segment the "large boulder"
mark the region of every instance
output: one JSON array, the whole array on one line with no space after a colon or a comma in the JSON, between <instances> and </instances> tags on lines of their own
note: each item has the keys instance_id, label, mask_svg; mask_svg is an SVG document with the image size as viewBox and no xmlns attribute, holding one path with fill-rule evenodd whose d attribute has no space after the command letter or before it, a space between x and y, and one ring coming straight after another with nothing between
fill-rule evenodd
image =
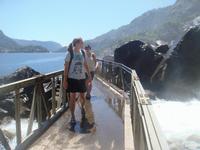
<instances>
[{"instance_id":1,"label":"large boulder","mask_svg":"<svg viewBox=\"0 0 200 150\"><path fill-rule=\"evenodd\" d=\"M7 84L13 82L14 82L32 77L36 75L39 75L40 73L27 66L17 69L14 73L13 73L7 76L0 78L0 83L3 84ZM12 92L10 93L5 93L2 95L0 95L0 119L1 121L4 117L11 116L9 117L14 117L15 112L14 101L14 96ZM23 89L20 94L20 98L22 101L22 106L23 104L24 108L29 108L23 110L29 110L31 106L33 91L33 86L28 86ZM23 112L23 114L21 115L27 116L27 112Z\"/></svg>"},{"instance_id":2,"label":"large boulder","mask_svg":"<svg viewBox=\"0 0 200 150\"><path fill-rule=\"evenodd\" d=\"M5 84L21 80L26 79L32 77L36 75L39 75L40 73L31 68L27 66L23 66L25 67L22 67L18 69L13 73L7 76L0 78L0 84Z\"/></svg>"},{"instance_id":3,"label":"large boulder","mask_svg":"<svg viewBox=\"0 0 200 150\"><path fill-rule=\"evenodd\" d=\"M166 98L170 98L174 99L175 97L180 100L180 99L185 100L192 97L200 97L199 91L200 79L200 25L190 29L185 35L175 48L169 59L167 61L163 61L164 56L168 56L168 52L169 48L166 44L153 47L141 41L132 41L120 47L115 50L114 59L117 62L122 63L131 68L136 70L137 73L145 88L149 88L151 90L155 90L158 95ZM150 78L155 74L154 78ZM157 70L160 66L162 68ZM159 63L162 61L163 63Z\"/></svg>"},{"instance_id":4,"label":"large boulder","mask_svg":"<svg viewBox=\"0 0 200 150\"><path fill-rule=\"evenodd\" d=\"M123 64L133 69L135 69L141 81L143 82L144 86L149 86L151 77L153 74L156 68L162 59L163 57L157 53L155 51L153 47L152 46L145 43L137 40L138 41L132 41L116 49L114 55L114 59L115 61Z\"/></svg>"},{"instance_id":5,"label":"large boulder","mask_svg":"<svg viewBox=\"0 0 200 150\"><path fill-rule=\"evenodd\" d=\"M183 92L181 93L188 93L189 95L197 93L194 88L199 89L200 73L200 25L189 30L186 34L178 44L175 49L167 63L168 65L165 76L166 76L165 81L166 88L171 89L173 92L174 88Z\"/></svg>"},{"instance_id":6,"label":"large boulder","mask_svg":"<svg viewBox=\"0 0 200 150\"><path fill-rule=\"evenodd\" d=\"M200 33L200 26L193 28L183 37L183 38L178 44L174 50L173 54L169 61L167 71L168 75L168 79L174 80L180 79L184 82L192 84L196 83L200 78Z\"/></svg>"},{"instance_id":7,"label":"large boulder","mask_svg":"<svg viewBox=\"0 0 200 150\"><path fill-rule=\"evenodd\" d=\"M169 48L169 46L167 45L161 45L157 47L155 51L158 53L165 54L168 52Z\"/></svg>"}]
</instances>

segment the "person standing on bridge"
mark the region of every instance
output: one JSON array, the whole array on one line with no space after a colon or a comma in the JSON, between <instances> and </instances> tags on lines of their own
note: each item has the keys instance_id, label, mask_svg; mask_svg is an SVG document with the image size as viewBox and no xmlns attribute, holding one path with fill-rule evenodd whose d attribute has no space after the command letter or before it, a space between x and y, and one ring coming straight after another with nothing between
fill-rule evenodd
<instances>
[{"instance_id":1,"label":"person standing on bridge","mask_svg":"<svg viewBox=\"0 0 200 150\"><path fill-rule=\"evenodd\" d=\"M85 100L85 93L87 89L85 84L86 80L85 70L86 70L88 77L89 82L91 80L91 76L89 70L85 57L85 52L82 50L83 46L83 42L82 38L77 38L73 40L73 41L69 46L67 55L65 59L64 76L64 80L63 85L66 90L70 93L69 106L71 113L71 119L70 123L72 124L76 124L75 116L74 111L75 111L76 95L78 93L80 93L81 110L82 114L82 120L86 119L85 118L85 112L84 108Z\"/></svg>"},{"instance_id":2,"label":"person standing on bridge","mask_svg":"<svg viewBox=\"0 0 200 150\"><path fill-rule=\"evenodd\" d=\"M92 80L86 80L87 91L86 95L86 99L90 100L91 96L92 84L93 77L94 79L94 75L98 67L98 62L97 64L96 56L94 52L91 52L91 46L89 45L88 44L85 48L86 55L86 59L89 69L92 79ZM88 78L87 74L86 73L86 78Z\"/></svg>"}]
</instances>

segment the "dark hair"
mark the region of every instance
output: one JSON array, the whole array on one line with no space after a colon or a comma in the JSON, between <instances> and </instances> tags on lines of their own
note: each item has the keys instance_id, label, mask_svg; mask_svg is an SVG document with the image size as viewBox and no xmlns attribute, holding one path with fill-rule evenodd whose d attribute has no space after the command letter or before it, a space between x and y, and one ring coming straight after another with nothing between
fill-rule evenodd
<instances>
[{"instance_id":1,"label":"dark hair","mask_svg":"<svg viewBox=\"0 0 200 150\"><path fill-rule=\"evenodd\" d=\"M82 38L77 38L73 39L73 40L69 45L68 47L68 51L73 51L73 47L78 43L83 41Z\"/></svg>"},{"instance_id":2,"label":"dark hair","mask_svg":"<svg viewBox=\"0 0 200 150\"><path fill-rule=\"evenodd\" d=\"M88 45L84 47L86 48L84 49L88 49L91 50L91 46L89 45Z\"/></svg>"},{"instance_id":3,"label":"dark hair","mask_svg":"<svg viewBox=\"0 0 200 150\"><path fill-rule=\"evenodd\" d=\"M74 47L77 43L84 41L82 39L82 38L75 38L72 43Z\"/></svg>"},{"instance_id":4,"label":"dark hair","mask_svg":"<svg viewBox=\"0 0 200 150\"><path fill-rule=\"evenodd\" d=\"M68 47L68 51L73 51L73 44L71 42Z\"/></svg>"}]
</instances>

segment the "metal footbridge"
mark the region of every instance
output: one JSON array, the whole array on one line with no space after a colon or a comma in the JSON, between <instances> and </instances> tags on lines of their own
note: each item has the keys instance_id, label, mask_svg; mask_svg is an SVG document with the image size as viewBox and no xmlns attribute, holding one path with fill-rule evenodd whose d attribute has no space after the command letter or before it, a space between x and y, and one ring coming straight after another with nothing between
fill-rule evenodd
<instances>
[{"instance_id":1,"label":"metal footbridge","mask_svg":"<svg viewBox=\"0 0 200 150\"><path fill-rule=\"evenodd\" d=\"M162 132L152 109L151 101L145 92L135 71L119 63L108 61L99 60L99 68L93 83L93 87L91 100L86 100L85 108L88 121L95 122L95 126L87 132L81 132L81 129L77 127L73 133L68 127L68 124L70 120L70 113L68 106L67 94L62 85L63 77L63 70L37 76L27 79L0 86L0 94L10 93L14 93L16 130L16 145L14 149L19 150L23 150L27 149L32 150L69 150L77 149L84 150L93 150L97 149L108 150L168 150L169 148L166 140ZM22 128L21 117L20 113L22 108L21 101L21 91L25 88L25 87L33 86L31 108L28 119L28 128ZM11 149L10 145L2 132L0 132L1 143L4 145L5 149ZM77 122L81 120L81 111L77 101L75 113ZM44 87L50 85L50 98L45 95L47 91ZM36 123L38 127L34 127Z\"/></svg>"}]
</instances>

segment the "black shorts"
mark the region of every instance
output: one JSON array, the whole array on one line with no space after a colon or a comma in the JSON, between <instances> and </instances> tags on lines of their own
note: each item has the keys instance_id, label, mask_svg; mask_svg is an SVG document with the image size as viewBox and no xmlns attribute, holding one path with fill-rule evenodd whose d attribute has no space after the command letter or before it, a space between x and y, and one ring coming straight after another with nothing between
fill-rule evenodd
<instances>
[{"instance_id":1,"label":"black shorts","mask_svg":"<svg viewBox=\"0 0 200 150\"><path fill-rule=\"evenodd\" d=\"M95 72L93 71L90 72L91 76L92 80L93 80ZM86 72L86 79L88 79L88 76Z\"/></svg>"},{"instance_id":2,"label":"black shorts","mask_svg":"<svg viewBox=\"0 0 200 150\"><path fill-rule=\"evenodd\" d=\"M76 93L74 92L85 93L87 89L86 86L86 80L84 79L79 79L81 80L76 79L68 78L68 87L67 92Z\"/></svg>"}]
</instances>

